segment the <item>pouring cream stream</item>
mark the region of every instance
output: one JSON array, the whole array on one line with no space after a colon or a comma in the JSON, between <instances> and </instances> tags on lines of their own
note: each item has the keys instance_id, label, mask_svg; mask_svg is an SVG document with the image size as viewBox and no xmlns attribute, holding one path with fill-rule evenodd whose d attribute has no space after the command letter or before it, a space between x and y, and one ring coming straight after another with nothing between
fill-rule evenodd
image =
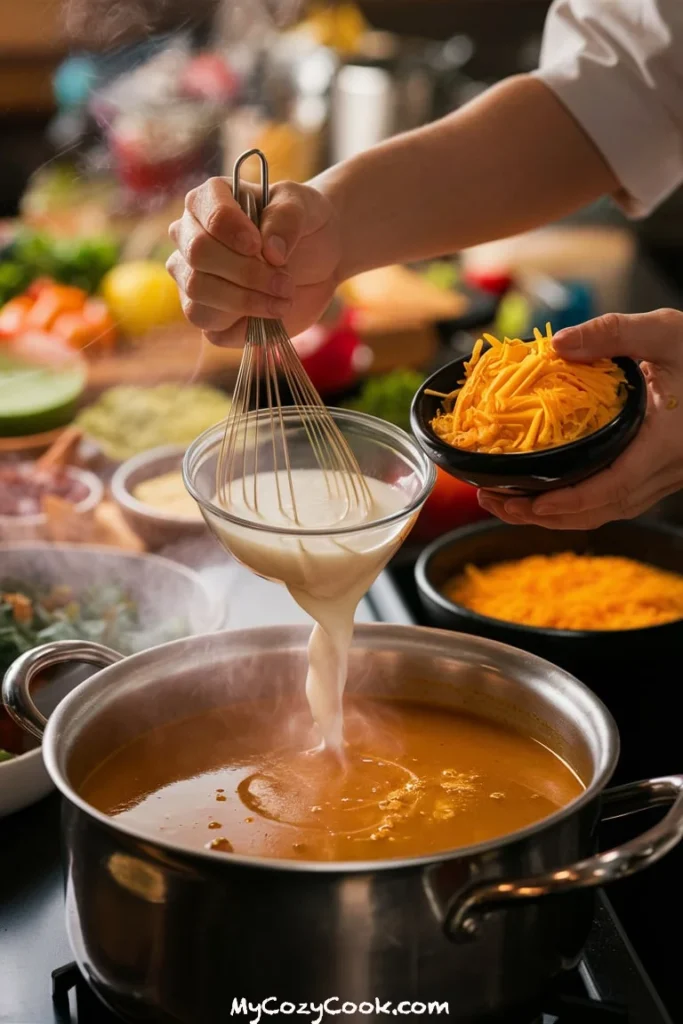
<instances>
[{"instance_id":1,"label":"pouring cream stream","mask_svg":"<svg viewBox=\"0 0 683 1024\"><path fill-rule=\"evenodd\" d=\"M310 530L323 529L343 518L344 531L312 536L270 532L267 527L292 530L292 520L280 497L289 490L282 485L278 494L278 481L274 472L258 474L258 516L254 512L248 497L253 490L253 478L246 477L231 488L228 512L235 517L267 528L258 530L211 516L211 525L226 548L245 566L259 575L285 585L296 602L315 620L308 648L309 664L305 694L325 747L340 750L344 741L342 705L356 606L402 542L415 516L385 525L372 525L405 507L408 497L397 487L370 477L364 477L372 500L369 508L362 503L345 510L344 499L331 494L326 476L321 469L297 469L292 471L293 490L300 497L302 529Z\"/></svg>"}]
</instances>

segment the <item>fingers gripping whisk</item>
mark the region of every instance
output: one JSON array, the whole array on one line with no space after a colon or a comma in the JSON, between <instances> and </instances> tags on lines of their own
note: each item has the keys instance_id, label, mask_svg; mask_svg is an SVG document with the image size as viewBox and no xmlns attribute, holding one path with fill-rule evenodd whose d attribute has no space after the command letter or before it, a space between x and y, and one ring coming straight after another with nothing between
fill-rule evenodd
<instances>
[{"instance_id":1,"label":"fingers gripping whisk","mask_svg":"<svg viewBox=\"0 0 683 1024\"><path fill-rule=\"evenodd\" d=\"M237 500L259 517L259 475L273 473L280 514L296 526L305 526L303 515L307 498L295 484L295 469L318 469L323 472L335 518L334 526L362 508L370 509L372 500L368 487L352 451L312 383L281 321L257 318L248 318L246 340L217 466L216 494L220 503L226 510ZM233 196L258 228L269 198L268 167L264 154L254 149L241 155L235 165L233 175ZM241 185L240 169L249 157L257 157L261 165L261 197ZM282 396L283 384L293 404L284 412Z\"/></svg>"}]
</instances>

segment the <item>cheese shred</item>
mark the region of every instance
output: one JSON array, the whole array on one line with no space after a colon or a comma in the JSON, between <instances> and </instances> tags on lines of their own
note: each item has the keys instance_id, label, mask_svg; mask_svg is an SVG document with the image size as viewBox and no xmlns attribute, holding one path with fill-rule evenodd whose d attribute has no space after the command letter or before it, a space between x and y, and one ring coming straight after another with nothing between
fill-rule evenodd
<instances>
[{"instance_id":1,"label":"cheese shred","mask_svg":"<svg viewBox=\"0 0 683 1024\"><path fill-rule=\"evenodd\" d=\"M443 589L444 595L456 604L488 617L531 627L578 631L606 631L636 629L653 626L683 618L683 577L624 557L596 556L565 552L548 556L536 555L515 561L503 562L483 568L468 565L463 574L449 581Z\"/></svg>"},{"instance_id":2,"label":"cheese shred","mask_svg":"<svg viewBox=\"0 0 683 1024\"><path fill-rule=\"evenodd\" d=\"M505 338L502 342L487 333L476 342L459 388L448 394L427 392L443 399L443 410L431 421L431 427L440 439L453 447L491 454L532 452L568 444L592 433L609 423L622 409L626 395L626 382L623 372L612 360L604 359L591 364L571 363L562 359L553 349L551 326L547 323L545 336L535 329L533 342ZM491 346L483 353L485 340Z\"/></svg>"}]
</instances>

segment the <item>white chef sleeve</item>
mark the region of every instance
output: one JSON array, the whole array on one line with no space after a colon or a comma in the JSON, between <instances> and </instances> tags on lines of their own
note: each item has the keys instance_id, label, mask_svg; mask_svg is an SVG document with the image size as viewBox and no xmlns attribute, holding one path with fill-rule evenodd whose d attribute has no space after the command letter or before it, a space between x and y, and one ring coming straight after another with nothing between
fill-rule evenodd
<instances>
[{"instance_id":1,"label":"white chef sleeve","mask_svg":"<svg viewBox=\"0 0 683 1024\"><path fill-rule=\"evenodd\" d=\"M538 77L545 82L591 138L623 186L615 198L631 217L646 216L683 182L683 0L554 0L547 18Z\"/></svg>"}]
</instances>

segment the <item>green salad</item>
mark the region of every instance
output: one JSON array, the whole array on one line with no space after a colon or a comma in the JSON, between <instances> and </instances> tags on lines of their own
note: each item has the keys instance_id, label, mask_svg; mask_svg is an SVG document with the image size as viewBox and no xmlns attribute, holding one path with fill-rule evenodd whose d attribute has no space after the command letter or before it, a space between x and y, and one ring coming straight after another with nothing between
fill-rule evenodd
<instances>
[{"instance_id":1,"label":"green salad","mask_svg":"<svg viewBox=\"0 0 683 1024\"><path fill-rule=\"evenodd\" d=\"M77 593L69 585L47 586L28 584L20 580L0 579L0 678L19 655L44 643L61 640L86 640L103 644L126 656L186 635L188 631L188 623L181 619L167 620L152 627L142 622L137 605L123 589L116 585L105 585ZM22 752L23 734L0 706L0 762Z\"/></svg>"},{"instance_id":2,"label":"green salad","mask_svg":"<svg viewBox=\"0 0 683 1024\"><path fill-rule=\"evenodd\" d=\"M43 233L23 229L0 251L0 306L22 292L36 279L44 277L94 293L106 273L116 264L119 254L118 244L113 238L102 236L87 238L55 238Z\"/></svg>"}]
</instances>

